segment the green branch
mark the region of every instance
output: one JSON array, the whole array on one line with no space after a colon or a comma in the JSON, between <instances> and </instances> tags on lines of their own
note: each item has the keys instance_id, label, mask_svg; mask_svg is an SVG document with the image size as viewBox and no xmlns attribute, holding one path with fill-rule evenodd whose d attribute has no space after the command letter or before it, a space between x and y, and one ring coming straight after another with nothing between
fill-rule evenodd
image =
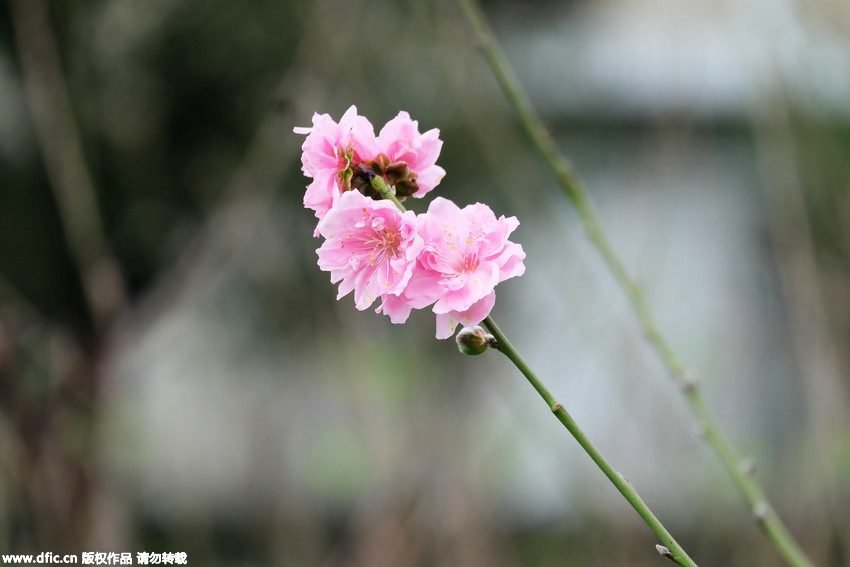
<instances>
[{"instance_id":1,"label":"green branch","mask_svg":"<svg viewBox=\"0 0 850 567\"><path fill-rule=\"evenodd\" d=\"M370 180L370 186L380 193L383 198L392 201L403 213L406 209L397 198L390 187L386 183L382 176L377 175Z\"/></svg>"},{"instance_id":2,"label":"green branch","mask_svg":"<svg viewBox=\"0 0 850 567\"><path fill-rule=\"evenodd\" d=\"M696 564L672 536L649 508L629 481L613 468L585 435L568 412L554 397L540 380L536 376L499 328L490 316L483 322L498 343L497 349L507 356L526 378L554 414L599 468L637 512L644 521L655 533L665 545L657 547L658 553L682 566L696 566Z\"/></svg>"},{"instance_id":3,"label":"green branch","mask_svg":"<svg viewBox=\"0 0 850 567\"><path fill-rule=\"evenodd\" d=\"M560 186L575 208L590 239L628 299L649 341L663 362L670 375L680 388L704 435L704 439L715 452L750 506L752 512L762 529L789 564L798 567L813 567L811 563L771 506L757 481L721 431L706 404L695 382L688 377L681 362L658 329L641 290L631 278L609 241L585 191L568 160L563 156L551 135L544 127L520 83L499 47L475 0L459 0L481 49L505 95L517 115L524 130L553 172Z\"/></svg>"}]
</instances>

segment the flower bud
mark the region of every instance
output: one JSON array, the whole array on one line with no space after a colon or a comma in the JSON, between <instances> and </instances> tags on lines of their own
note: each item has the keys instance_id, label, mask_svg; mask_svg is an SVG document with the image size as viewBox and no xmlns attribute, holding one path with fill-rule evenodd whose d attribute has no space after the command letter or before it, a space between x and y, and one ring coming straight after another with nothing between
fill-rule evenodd
<instances>
[{"instance_id":1,"label":"flower bud","mask_svg":"<svg viewBox=\"0 0 850 567\"><path fill-rule=\"evenodd\" d=\"M381 200L383 197L380 192L371 185L371 181L378 175L374 170L369 167L359 164L355 169L351 178L350 185L352 190L358 191L364 195L375 200Z\"/></svg>"},{"instance_id":2,"label":"flower bud","mask_svg":"<svg viewBox=\"0 0 850 567\"><path fill-rule=\"evenodd\" d=\"M404 160L398 162L394 162L388 165L385 169L385 175L390 184L395 184L401 181L409 179L412 173Z\"/></svg>"},{"instance_id":3,"label":"flower bud","mask_svg":"<svg viewBox=\"0 0 850 567\"><path fill-rule=\"evenodd\" d=\"M474 327L465 327L456 335L456 341L460 352L469 355L477 355L481 354L487 350L488 346L494 344L495 340L493 336L488 333L479 325Z\"/></svg>"},{"instance_id":4,"label":"flower bud","mask_svg":"<svg viewBox=\"0 0 850 567\"><path fill-rule=\"evenodd\" d=\"M387 167L391 164L389 157L383 153L379 153L374 159L369 161L368 164L376 173L383 174Z\"/></svg>"},{"instance_id":5,"label":"flower bud","mask_svg":"<svg viewBox=\"0 0 850 567\"><path fill-rule=\"evenodd\" d=\"M351 189L357 190L362 192L362 188L369 185L371 181L376 175L372 170L366 167L359 165L351 171L350 183Z\"/></svg>"},{"instance_id":6,"label":"flower bud","mask_svg":"<svg viewBox=\"0 0 850 567\"><path fill-rule=\"evenodd\" d=\"M415 178L404 180L398 182L394 185L396 190L396 195L403 197L411 196L419 190L419 188Z\"/></svg>"}]
</instances>

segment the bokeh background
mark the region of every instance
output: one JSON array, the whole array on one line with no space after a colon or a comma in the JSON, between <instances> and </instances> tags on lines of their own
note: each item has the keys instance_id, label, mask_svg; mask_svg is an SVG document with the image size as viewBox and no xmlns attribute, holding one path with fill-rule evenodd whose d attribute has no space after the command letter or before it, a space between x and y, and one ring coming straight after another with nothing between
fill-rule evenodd
<instances>
[{"instance_id":1,"label":"bokeh background","mask_svg":"<svg viewBox=\"0 0 850 567\"><path fill-rule=\"evenodd\" d=\"M403 327L341 299L315 262L314 217L301 206L300 138L291 128L309 125L313 111L338 117L353 103L379 127L403 109L446 140L439 163L449 172L435 192L463 204L481 201L523 223L513 236L527 250L526 276L500 284L494 317L590 437L633 484L695 559L703 565L781 566L717 459L700 441L693 421L549 172L524 138L453 1L273 0L5 0L0 8L0 545L1 553L109 551L185 551L192 566L637 566L661 564L652 534L568 436L516 371L497 353L466 359L451 342L435 340L433 314L417 313ZM615 246L640 282L663 330L686 361L735 446L749 458L779 512L819 566L850 563L850 428L848 422L850 359L850 8L840 0L486 2L485 11L537 107L583 178Z\"/></svg>"}]
</instances>

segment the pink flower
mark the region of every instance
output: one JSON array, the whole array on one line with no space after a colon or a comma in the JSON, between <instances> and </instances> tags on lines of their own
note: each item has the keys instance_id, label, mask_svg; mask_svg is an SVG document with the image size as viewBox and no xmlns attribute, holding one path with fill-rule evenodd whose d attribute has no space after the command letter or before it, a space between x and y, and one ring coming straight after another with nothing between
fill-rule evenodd
<instances>
[{"instance_id":1,"label":"pink flower","mask_svg":"<svg viewBox=\"0 0 850 567\"><path fill-rule=\"evenodd\" d=\"M489 207L479 203L461 209L451 201L438 197L430 205L427 213L417 216L417 230L425 243L412 276L403 292L392 297L385 297L380 310L390 316L393 322L405 322L412 308L422 308L434 302L433 310L437 317L437 338L449 338L453 333L459 321L468 326L477 324L487 317L495 302L495 286L501 281L524 273L524 252L521 246L508 240L508 236L520 224L515 217L497 219Z\"/></svg>"},{"instance_id":2,"label":"pink flower","mask_svg":"<svg viewBox=\"0 0 850 567\"><path fill-rule=\"evenodd\" d=\"M312 127L294 127L295 133L308 135L302 146L302 172L314 180L308 187L304 197L304 206L314 210L317 218L322 219L344 191L349 188L345 185L351 176L351 168L364 160L373 158L377 153L375 136L373 126L365 117L357 115L356 106L351 106L337 123L327 114L314 114Z\"/></svg>"},{"instance_id":3,"label":"pink flower","mask_svg":"<svg viewBox=\"0 0 850 567\"><path fill-rule=\"evenodd\" d=\"M487 317L495 304L495 290L491 293L472 304L470 308L462 312L456 311L452 311L436 315L436 338L443 339L451 337L454 333L459 323L466 327L476 326Z\"/></svg>"},{"instance_id":4,"label":"pink flower","mask_svg":"<svg viewBox=\"0 0 850 567\"><path fill-rule=\"evenodd\" d=\"M319 258L318 265L322 270L331 272L331 283L340 282L337 299L341 298L353 290L356 308L362 310L370 306L376 298L397 295L402 292L410 279L417 258L424 246L423 240L417 235L414 212L409 211L401 213L391 201L376 201L356 191L348 191L343 194L319 223L317 229L326 240L317 251Z\"/></svg>"},{"instance_id":5,"label":"pink flower","mask_svg":"<svg viewBox=\"0 0 850 567\"><path fill-rule=\"evenodd\" d=\"M405 162L412 173L418 189L412 196L420 198L433 189L440 181L446 173L442 167L435 165L440 153L443 143L439 138L439 130L435 128L428 131L423 134L419 133L417 121L412 120L407 112L401 111L398 115L385 125L381 130L377 138L377 147L379 152L384 154L389 158L389 162Z\"/></svg>"},{"instance_id":6,"label":"pink flower","mask_svg":"<svg viewBox=\"0 0 850 567\"><path fill-rule=\"evenodd\" d=\"M302 170L313 179L304 197L305 206L314 210L319 220L314 235L327 238L318 252L320 269L331 272L331 283L339 283L338 299L353 291L356 307L362 311L380 297L378 312L386 313L394 324L406 322L411 310L431 306L437 317L437 338L450 338L459 322L473 326L486 318L495 304L495 284L524 272L522 247L507 238L519 224L515 217L497 219L490 208L479 203L461 209L446 199L436 198L423 216L399 211L391 201L381 199L375 178L381 176L399 198L412 195L420 197L434 189L446 172L436 164L442 145L437 128L420 134L417 123L404 110L385 125L376 138L371 123L351 106L337 123L327 114L314 114L312 128L294 128L295 133L308 135L302 146Z\"/></svg>"}]
</instances>

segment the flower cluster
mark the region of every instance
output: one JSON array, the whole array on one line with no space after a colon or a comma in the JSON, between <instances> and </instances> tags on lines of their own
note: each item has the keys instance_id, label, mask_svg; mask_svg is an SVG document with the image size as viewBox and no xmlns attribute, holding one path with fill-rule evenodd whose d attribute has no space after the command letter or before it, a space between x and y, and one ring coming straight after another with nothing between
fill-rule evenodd
<instances>
[{"instance_id":1,"label":"flower cluster","mask_svg":"<svg viewBox=\"0 0 850 567\"><path fill-rule=\"evenodd\" d=\"M331 272L331 283L339 283L338 299L353 291L356 308L364 310L380 298L377 311L388 315L393 323L404 323L412 310L431 306L437 320L437 338L451 338L459 322L471 327L488 316L495 303L495 285L524 272L522 247L507 238L519 224L516 218L497 217L488 206L478 203L461 208L448 199L436 197L423 215L401 210L392 200L384 199L386 189L399 201L409 196L419 198L434 189L446 172L436 164L442 145L437 128L420 135L417 123L403 110L375 135L372 124L352 106L337 123L328 114L314 114L312 127L294 129L296 133L308 135L302 147L302 171L312 180L304 196L305 207L312 209L319 220L314 234L326 239L317 251L320 269Z\"/></svg>"}]
</instances>

